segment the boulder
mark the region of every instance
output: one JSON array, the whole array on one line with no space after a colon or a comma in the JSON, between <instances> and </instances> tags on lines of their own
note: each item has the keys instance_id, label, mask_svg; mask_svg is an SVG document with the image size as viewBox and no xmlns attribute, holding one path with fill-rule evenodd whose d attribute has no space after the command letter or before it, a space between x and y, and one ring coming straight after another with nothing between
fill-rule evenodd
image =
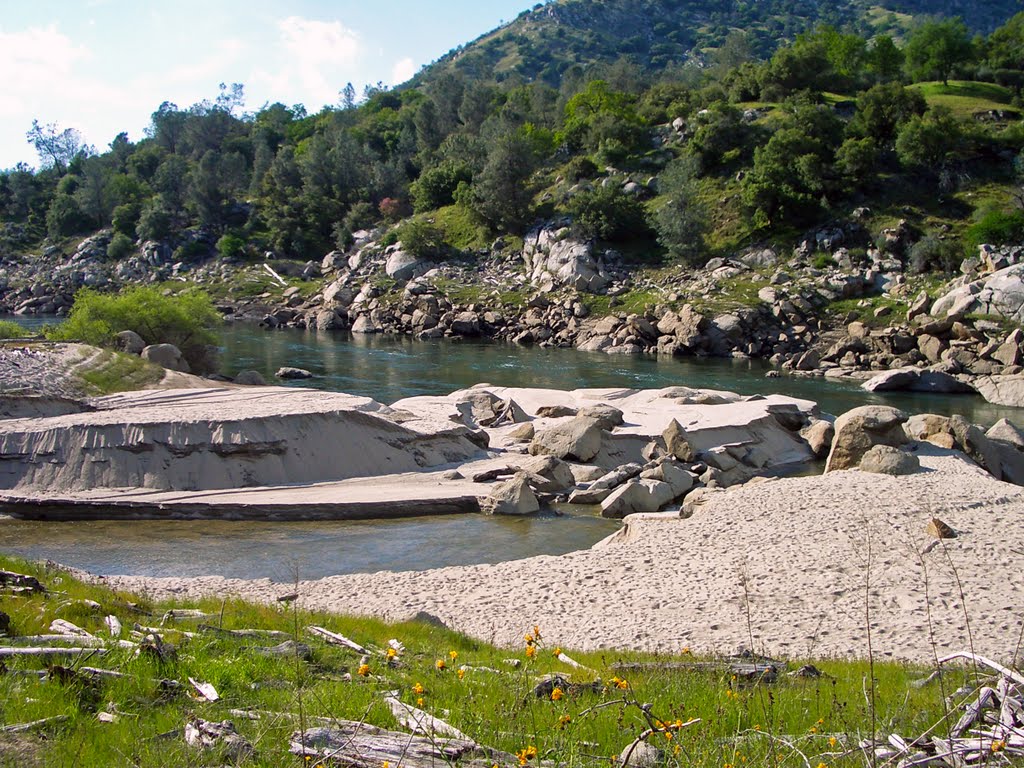
<instances>
[{"instance_id":1,"label":"boulder","mask_svg":"<svg viewBox=\"0 0 1024 768\"><path fill-rule=\"evenodd\" d=\"M662 433L662 438L664 442L667 453L682 461L692 461L694 457L694 451L692 446L687 439L685 431L676 419L672 419L669 424Z\"/></svg>"},{"instance_id":2,"label":"boulder","mask_svg":"<svg viewBox=\"0 0 1024 768\"><path fill-rule=\"evenodd\" d=\"M519 425L508 433L510 439L520 442L525 442L532 441L535 435L535 426L531 423L527 422Z\"/></svg>"},{"instance_id":3,"label":"boulder","mask_svg":"<svg viewBox=\"0 0 1024 768\"><path fill-rule=\"evenodd\" d=\"M610 278L599 261L594 257L592 244L571 238L570 230L559 223L550 223L529 232L524 241L523 257L530 275L531 284L545 291L560 287L566 287L586 293L600 293L610 282Z\"/></svg>"},{"instance_id":4,"label":"boulder","mask_svg":"<svg viewBox=\"0 0 1024 768\"><path fill-rule=\"evenodd\" d=\"M673 491L673 501L686 495L696 484L698 476L689 471L676 461L669 459L662 462L655 467L641 473L641 478L658 480L667 483Z\"/></svg>"},{"instance_id":5,"label":"boulder","mask_svg":"<svg viewBox=\"0 0 1024 768\"><path fill-rule=\"evenodd\" d=\"M856 408L841 415L834 424L835 434L824 472L856 468L865 453L874 445L888 445L896 448L907 442L907 436L902 427L909 417L901 411L888 406L870 405Z\"/></svg>"},{"instance_id":6,"label":"boulder","mask_svg":"<svg viewBox=\"0 0 1024 768\"><path fill-rule=\"evenodd\" d=\"M958 415L949 417L933 414L917 414L908 420L904 428L907 435L916 440L923 440L943 448L961 451L997 479L1003 479L1003 457L998 441L990 439L980 428ZM1007 455L1007 463L1015 476L1016 468L1012 455Z\"/></svg>"},{"instance_id":7,"label":"boulder","mask_svg":"<svg viewBox=\"0 0 1024 768\"><path fill-rule=\"evenodd\" d=\"M585 418L593 419L598 422L602 429L610 431L624 423L623 412L617 408L608 404L602 403L585 406L578 410L576 415Z\"/></svg>"},{"instance_id":8,"label":"boulder","mask_svg":"<svg viewBox=\"0 0 1024 768\"><path fill-rule=\"evenodd\" d=\"M620 519L629 514L655 512L673 500L674 494L672 487L667 483L652 479L640 479L629 481L615 490L601 503L602 517Z\"/></svg>"},{"instance_id":9,"label":"boulder","mask_svg":"<svg viewBox=\"0 0 1024 768\"><path fill-rule=\"evenodd\" d=\"M882 372L863 383L861 387L870 392L901 391L928 392L944 394L973 394L977 392L971 385L944 372L935 370L922 370L912 367L906 367Z\"/></svg>"},{"instance_id":10,"label":"boulder","mask_svg":"<svg viewBox=\"0 0 1024 768\"><path fill-rule=\"evenodd\" d=\"M540 505L536 496L530 485L526 474L520 473L511 479L495 485L488 497L480 501L481 511L488 514L520 516L534 514L540 510Z\"/></svg>"},{"instance_id":11,"label":"boulder","mask_svg":"<svg viewBox=\"0 0 1024 768\"><path fill-rule=\"evenodd\" d=\"M410 253L397 249L390 253L385 264L385 270L387 275L395 280L404 282L423 275L433 267L433 263Z\"/></svg>"},{"instance_id":12,"label":"boulder","mask_svg":"<svg viewBox=\"0 0 1024 768\"><path fill-rule=\"evenodd\" d=\"M145 342L140 335L131 330L125 330L116 334L115 339L115 346L118 350L129 354L140 355L146 346Z\"/></svg>"},{"instance_id":13,"label":"boulder","mask_svg":"<svg viewBox=\"0 0 1024 768\"><path fill-rule=\"evenodd\" d=\"M538 407L535 414L539 418L559 418L576 416L578 412L576 409L566 405L558 404Z\"/></svg>"},{"instance_id":14,"label":"boulder","mask_svg":"<svg viewBox=\"0 0 1024 768\"><path fill-rule=\"evenodd\" d=\"M275 375L277 378L289 380L300 380L312 378L313 374L308 370L295 367L286 366L279 368Z\"/></svg>"},{"instance_id":15,"label":"boulder","mask_svg":"<svg viewBox=\"0 0 1024 768\"><path fill-rule=\"evenodd\" d=\"M543 493L562 493L576 485L576 480L568 464L554 456L542 455L523 460L520 464L520 469L530 475L529 479L535 489Z\"/></svg>"},{"instance_id":16,"label":"boulder","mask_svg":"<svg viewBox=\"0 0 1024 768\"><path fill-rule=\"evenodd\" d=\"M254 370L242 370L234 377L234 383L242 385L253 386L266 386L266 381L262 374Z\"/></svg>"},{"instance_id":17,"label":"boulder","mask_svg":"<svg viewBox=\"0 0 1024 768\"><path fill-rule=\"evenodd\" d=\"M171 344L157 344L144 347L141 352L141 357L167 369L187 373L191 372L187 362L182 356L181 351L175 346Z\"/></svg>"},{"instance_id":18,"label":"boulder","mask_svg":"<svg viewBox=\"0 0 1024 768\"><path fill-rule=\"evenodd\" d=\"M865 452L858 465L861 471L879 474L898 475L908 475L917 472L920 468L920 462L917 456L902 450L886 445L875 445Z\"/></svg>"},{"instance_id":19,"label":"boulder","mask_svg":"<svg viewBox=\"0 0 1024 768\"><path fill-rule=\"evenodd\" d=\"M824 420L818 420L802 430L801 435L805 439L814 455L818 459L822 459L826 457L830 450L835 433L833 424Z\"/></svg>"},{"instance_id":20,"label":"boulder","mask_svg":"<svg viewBox=\"0 0 1024 768\"><path fill-rule=\"evenodd\" d=\"M936 300L931 309L930 314L936 317L944 317L948 315L977 313L1005 317L1019 324L1024 323L1024 264L1016 264L997 271L985 277L958 287Z\"/></svg>"},{"instance_id":21,"label":"boulder","mask_svg":"<svg viewBox=\"0 0 1024 768\"><path fill-rule=\"evenodd\" d=\"M531 455L552 455L558 458L587 462L600 452L603 431L598 421L588 418L576 417L571 420L553 427L536 432L529 449Z\"/></svg>"},{"instance_id":22,"label":"boulder","mask_svg":"<svg viewBox=\"0 0 1024 768\"><path fill-rule=\"evenodd\" d=\"M1014 374L980 376L972 379L972 386L982 395L986 401L994 404L1018 407L1024 407L1024 375Z\"/></svg>"},{"instance_id":23,"label":"boulder","mask_svg":"<svg viewBox=\"0 0 1024 768\"><path fill-rule=\"evenodd\" d=\"M642 471L641 465L634 463L626 463L609 472L603 474L586 488L575 490L568 500L574 504L596 504L601 502L609 496L613 490L628 481L640 475Z\"/></svg>"},{"instance_id":24,"label":"boulder","mask_svg":"<svg viewBox=\"0 0 1024 768\"><path fill-rule=\"evenodd\" d=\"M991 439L1000 441L1011 444L1019 449L1024 450L1024 432L1012 422L1004 418L998 421L986 432L986 436Z\"/></svg>"}]
</instances>

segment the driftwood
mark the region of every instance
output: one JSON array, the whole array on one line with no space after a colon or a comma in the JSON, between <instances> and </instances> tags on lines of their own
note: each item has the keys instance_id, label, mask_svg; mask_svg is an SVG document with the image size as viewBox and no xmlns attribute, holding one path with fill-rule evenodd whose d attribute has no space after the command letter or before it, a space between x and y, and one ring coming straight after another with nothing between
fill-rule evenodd
<instances>
[{"instance_id":1,"label":"driftwood","mask_svg":"<svg viewBox=\"0 0 1024 768\"><path fill-rule=\"evenodd\" d=\"M109 632L112 637L120 637L123 630L122 624L116 615L107 615L104 620Z\"/></svg>"},{"instance_id":2,"label":"driftwood","mask_svg":"<svg viewBox=\"0 0 1024 768\"><path fill-rule=\"evenodd\" d=\"M784 666L777 662L757 662L724 660L720 662L624 662L611 664L611 668L617 671L635 672L658 671L726 671L741 680L754 681L773 682L782 670Z\"/></svg>"},{"instance_id":3,"label":"driftwood","mask_svg":"<svg viewBox=\"0 0 1024 768\"><path fill-rule=\"evenodd\" d=\"M306 629L312 634L322 638L328 643L345 647L361 655L367 655L371 653L366 648L344 636L330 631L318 626L311 626Z\"/></svg>"},{"instance_id":4,"label":"driftwood","mask_svg":"<svg viewBox=\"0 0 1024 768\"><path fill-rule=\"evenodd\" d=\"M169 621L196 620L201 620L213 618L213 614L209 614L199 610L193 609L171 609L164 614L160 623L162 625Z\"/></svg>"},{"instance_id":5,"label":"driftwood","mask_svg":"<svg viewBox=\"0 0 1024 768\"><path fill-rule=\"evenodd\" d=\"M108 652L106 648L48 647L0 647L0 658L20 656L76 656L94 654L102 655Z\"/></svg>"},{"instance_id":6,"label":"driftwood","mask_svg":"<svg viewBox=\"0 0 1024 768\"><path fill-rule=\"evenodd\" d=\"M93 634L71 622L61 619L54 619L50 625L50 631L61 635L88 638L96 638Z\"/></svg>"},{"instance_id":7,"label":"driftwood","mask_svg":"<svg viewBox=\"0 0 1024 768\"><path fill-rule=\"evenodd\" d=\"M290 751L298 756L356 768L379 768L384 763L405 768L435 768L439 765L458 765L470 768L490 768L495 765L509 766L518 765L518 760L512 755L487 748L471 740L435 736L426 737L391 731L354 721L338 721L330 727L312 728L292 733Z\"/></svg>"},{"instance_id":8,"label":"driftwood","mask_svg":"<svg viewBox=\"0 0 1024 768\"><path fill-rule=\"evenodd\" d=\"M312 651L309 645L302 643L298 643L289 639L276 646L270 647L255 647L250 650L260 655L270 657L292 658L297 657L303 660L309 660L312 656Z\"/></svg>"},{"instance_id":9,"label":"driftwood","mask_svg":"<svg viewBox=\"0 0 1024 768\"><path fill-rule=\"evenodd\" d=\"M4 570L0 570L0 587L6 588L9 587L32 592L46 592L45 587L35 577Z\"/></svg>"},{"instance_id":10,"label":"driftwood","mask_svg":"<svg viewBox=\"0 0 1024 768\"><path fill-rule=\"evenodd\" d=\"M155 634L159 635L166 632L173 632L190 639L196 637L198 633L171 627L150 627L135 623L133 626L133 630L141 635L148 634Z\"/></svg>"},{"instance_id":11,"label":"driftwood","mask_svg":"<svg viewBox=\"0 0 1024 768\"><path fill-rule=\"evenodd\" d=\"M128 641L120 640L109 640L92 636L65 635L61 634L51 635L18 636L3 639L10 646L32 646L36 647L52 643L57 643L80 648L99 648L113 646L124 648L134 648L138 646Z\"/></svg>"},{"instance_id":12,"label":"driftwood","mask_svg":"<svg viewBox=\"0 0 1024 768\"><path fill-rule=\"evenodd\" d=\"M254 639L262 641L268 640L277 640L283 642L292 639L292 635L286 632L275 630L253 629L248 629L228 630L206 624L201 624L196 628L200 632L209 633L227 637L246 639Z\"/></svg>"},{"instance_id":13,"label":"driftwood","mask_svg":"<svg viewBox=\"0 0 1024 768\"><path fill-rule=\"evenodd\" d=\"M427 736L436 735L468 741L472 740L456 728L422 710L402 702L395 693L391 692L385 695L385 700L392 713L400 725L413 733Z\"/></svg>"},{"instance_id":14,"label":"driftwood","mask_svg":"<svg viewBox=\"0 0 1024 768\"><path fill-rule=\"evenodd\" d=\"M188 681L199 694L203 698L211 702L219 701L220 696L216 689L212 684L198 681L191 677L188 677Z\"/></svg>"},{"instance_id":15,"label":"driftwood","mask_svg":"<svg viewBox=\"0 0 1024 768\"><path fill-rule=\"evenodd\" d=\"M195 749L220 751L227 757L235 761L252 756L255 752L251 743L237 733L235 727L230 721L214 722L202 720L197 718L187 723L184 729L184 739L187 745Z\"/></svg>"},{"instance_id":16,"label":"driftwood","mask_svg":"<svg viewBox=\"0 0 1024 768\"><path fill-rule=\"evenodd\" d=\"M64 722L68 720L68 716L64 715L60 715L30 722L0 727L0 732L5 733L22 733L42 728L48 726Z\"/></svg>"}]
</instances>

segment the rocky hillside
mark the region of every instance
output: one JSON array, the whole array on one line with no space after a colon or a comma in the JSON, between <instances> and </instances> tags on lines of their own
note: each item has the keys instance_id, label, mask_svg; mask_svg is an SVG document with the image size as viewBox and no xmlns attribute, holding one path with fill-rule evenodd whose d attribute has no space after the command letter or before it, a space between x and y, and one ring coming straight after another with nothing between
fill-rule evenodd
<instances>
[{"instance_id":1,"label":"rocky hillside","mask_svg":"<svg viewBox=\"0 0 1024 768\"><path fill-rule=\"evenodd\" d=\"M703 65L711 63L733 29L747 32L744 53L756 58L768 57L780 43L790 40L823 22L868 36L878 31L900 35L912 21L909 16L961 16L974 32L988 33L1022 8L1018 0L882 0L876 3L869 0L761 0L742 2L723 0L556 0L525 11L510 23L450 52L411 81L412 86L429 85L446 73L457 73L475 81L540 80L556 87L567 69L614 62L622 57L646 70L693 62Z\"/></svg>"}]
</instances>

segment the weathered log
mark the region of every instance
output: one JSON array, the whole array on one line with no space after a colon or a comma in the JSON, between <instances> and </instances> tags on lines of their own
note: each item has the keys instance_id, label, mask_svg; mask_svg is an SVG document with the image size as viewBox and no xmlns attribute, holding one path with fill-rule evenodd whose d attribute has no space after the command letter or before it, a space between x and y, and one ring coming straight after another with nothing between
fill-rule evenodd
<instances>
[{"instance_id":1,"label":"weathered log","mask_svg":"<svg viewBox=\"0 0 1024 768\"><path fill-rule=\"evenodd\" d=\"M90 638L95 638L93 634L73 623L62 619L54 619L50 625L50 631L61 635Z\"/></svg>"},{"instance_id":2,"label":"weathered log","mask_svg":"<svg viewBox=\"0 0 1024 768\"><path fill-rule=\"evenodd\" d=\"M108 650L104 648L48 647L0 647L0 658L19 656L76 656L92 654L104 655Z\"/></svg>"},{"instance_id":3,"label":"weathered log","mask_svg":"<svg viewBox=\"0 0 1024 768\"><path fill-rule=\"evenodd\" d=\"M196 637L198 633L171 627L150 627L135 623L132 628L138 633L148 634L151 633L159 635L166 632L173 632L190 639Z\"/></svg>"},{"instance_id":4,"label":"weathered log","mask_svg":"<svg viewBox=\"0 0 1024 768\"><path fill-rule=\"evenodd\" d=\"M309 645L302 643L298 643L289 639L276 646L270 647L256 647L251 649L256 653L263 656L272 657L292 658L297 657L303 660L309 660L312 656L312 651Z\"/></svg>"},{"instance_id":5,"label":"weathered log","mask_svg":"<svg viewBox=\"0 0 1024 768\"><path fill-rule=\"evenodd\" d=\"M107 615L104 620L109 632L112 637L120 637L123 630L122 624L116 615Z\"/></svg>"},{"instance_id":6,"label":"weathered log","mask_svg":"<svg viewBox=\"0 0 1024 768\"><path fill-rule=\"evenodd\" d=\"M39 729L48 726L64 722L69 719L65 714L24 723L0 727L0 732L7 733L20 733Z\"/></svg>"},{"instance_id":7,"label":"weathered log","mask_svg":"<svg viewBox=\"0 0 1024 768\"><path fill-rule=\"evenodd\" d=\"M219 701L220 696L216 689L212 684L198 681L191 677L187 677L189 682L199 694L203 698L211 702Z\"/></svg>"},{"instance_id":8,"label":"weathered log","mask_svg":"<svg viewBox=\"0 0 1024 768\"><path fill-rule=\"evenodd\" d=\"M775 680L782 668L780 664L773 662L741 662L731 661L713 662L620 662L611 664L611 668L617 671L637 672L656 671L726 671L740 679L770 682Z\"/></svg>"},{"instance_id":9,"label":"weathered log","mask_svg":"<svg viewBox=\"0 0 1024 768\"><path fill-rule=\"evenodd\" d=\"M215 634L227 637L231 637L247 639L269 640L276 640L283 642L292 639L292 635L286 632L276 630L254 629L244 629L228 630L206 624L200 624L197 628L198 632L203 632Z\"/></svg>"},{"instance_id":10,"label":"weathered log","mask_svg":"<svg viewBox=\"0 0 1024 768\"><path fill-rule=\"evenodd\" d=\"M938 664L943 664L955 659L961 659L970 660L988 667L994 670L1004 676L1012 680L1019 685L1024 685L1024 676L1023 676L1004 666L983 656L974 653L966 652L957 652L938 659Z\"/></svg>"},{"instance_id":11,"label":"weathered log","mask_svg":"<svg viewBox=\"0 0 1024 768\"><path fill-rule=\"evenodd\" d=\"M101 648L111 646L126 648L136 648L137 644L123 640L110 640L89 636L65 635L60 634L54 635L45 635L21 636L3 638L8 645L21 647L46 645L52 643L58 643L81 648Z\"/></svg>"},{"instance_id":12,"label":"weathered log","mask_svg":"<svg viewBox=\"0 0 1024 768\"><path fill-rule=\"evenodd\" d=\"M206 613L202 611L194 609L171 609L164 614L161 620L161 626L168 621L195 620L200 620L212 618L213 614Z\"/></svg>"},{"instance_id":13,"label":"weathered log","mask_svg":"<svg viewBox=\"0 0 1024 768\"><path fill-rule=\"evenodd\" d=\"M405 703L398 699L394 692L385 695L385 700L392 713L400 725L413 733L426 736L439 735L467 741L472 740L456 728L424 711Z\"/></svg>"},{"instance_id":14,"label":"weathered log","mask_svg":"<svg viewBox=\"0 0 1024 768\"><path fill-rule=\"evenodd\" d=\"M338 721L330 727L313 728L293 733L290 738L292 753L313 760L322 760L356 768L379 768L384 762L405 768L435 768L439 765L457 765L469 768L489 768L496 764L509 766L519 764L515 756L484 747L471 740L441 737L425 737L387 730L362 723L349 721Z\"/></svg>"},{"instance_id":15,"label":"weathered log","mask_svg":"<svg viewBox=\"0 0 1024 768\"><path fill-rule=\"evenodd\" d=\"M361 655L366 655L370 653L366 648L342 635L338 634L317 626L309 626L306 631L317 636L321 637L329 643L345 647Z\"/></svg>"},{"instance_id":16,"label":"weathered log","mask_svg":"<svg viewBox=\"0 0 1024 768\"><path fill-rule=\"evenodd\" d=\"M235 761L250 757L255 753L255 749L249 741L236 732L235 726L229 721L215 722L206 721L196 718L185 725L184 732L184 740L191 748L206 750L218 750L223 752L225 756Z\"/></svg>"},{"instance_id":17,"label":"weathered log","mask_svg":"<svg viewBox=\"0 0 1024 768\"><path fill-rule=\"evenodd\" d=\"M0 570L0 587L12 587L22 589L26 589L32 592L46 592L45 587L35 577L4 570Z\"/></svg>"}]
</instances>

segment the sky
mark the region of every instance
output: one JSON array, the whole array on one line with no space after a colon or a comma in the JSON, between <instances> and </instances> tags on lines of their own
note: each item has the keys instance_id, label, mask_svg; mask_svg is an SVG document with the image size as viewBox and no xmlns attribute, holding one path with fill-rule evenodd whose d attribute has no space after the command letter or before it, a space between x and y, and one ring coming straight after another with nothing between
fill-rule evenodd
<instances>
[{"instance_id":1,"label":"sky","mask_svg":"<svg viewBox=\"0 0 1024 768\"><path fill-rule=\"evenodd\" d=\"M117 134L126 130L132 142L143 138L152 113L166 100L183 108L218 95L220 83L242 83L245 88L245 110L254 111L267 103L304 104L310 113L338 101L338 92L350 81L360 94L366 84L397 85L453 48L484 34L534 5L530 0L446 0L430 3L413 0L172 0L0 0L0 170L22 162L37 167L39 158L24 136L34 121L80 130L86 142L102 153Z\"/></svg>"}]
</instances>

